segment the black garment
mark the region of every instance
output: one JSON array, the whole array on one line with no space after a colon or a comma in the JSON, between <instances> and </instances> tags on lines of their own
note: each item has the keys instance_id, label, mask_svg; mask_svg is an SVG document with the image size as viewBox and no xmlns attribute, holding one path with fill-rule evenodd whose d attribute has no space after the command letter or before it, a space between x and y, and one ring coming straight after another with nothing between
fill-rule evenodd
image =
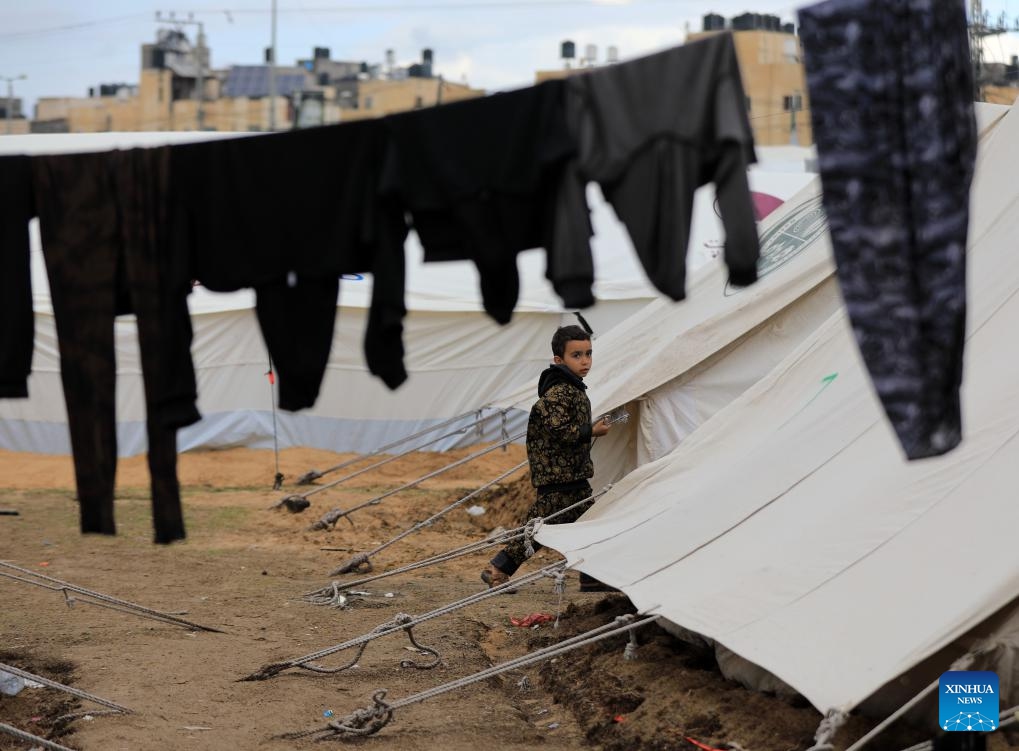
<instances>
[{"instance_id":1,"label":"black garment","mask_svg":"<svg viewBox=\"0 0 1019 751\"><path fill-rule=\"evenodd\" d=\"M589 221L582 209L585 181L596 180L621 221L625 224L650 282L675 301L685 298L686 252L691 226L694 192L700 186L714 181L726 237L725 256L732 284L743 286L756 282L759 248L754 211L746 176L747 166L756 161L743 87L731 34L721 34L632 61L573 76L566 81L568 120L579 146L578 162L566 176L556 199L561 215L554 244L550 249L549 276L567 305L585 302L590 296L589 283L585 294L581 285L590 274Z\"/></svg>"},{"instance_id":2,"label":"black garment","mask_svg":"<svg viewBox=\"0 0 1019 751\"><path fill-rule=\"evenodd\" d=\"M34 215L29 158L22 156L0 157L0 256L0 299L2 306L0 317L0 398L24 398L28 396L27 381L30 372L33 349L34 326L30 270L29 222Z\"/></svg>"},{"instance_id":3,"label":"black garment","mask_svg":"<svg viewBox=\"0 0 1019 751\"><path fill-rule=\"evenodd\" d=\"M393 140L382 179L382 193L398 198L409 211L428 261L473 260L479 271L485 310L500 324L509 322L519 292L516 253L530 248L545 247L551 242L555 219L554 200L562 168L576 149L566 127L562 81L554 81L523 89L384 118Z\"/></svg>"},{"instance_id":4,"label":"black garment","mask_svg":"<svg viewBox=\"0 0 1019 751\"><path fill-rule=\"evenodd\" d=\"M188 288L170 284L167 270L171 265L165 241L168 149L137 150L94 154L34 157L32 164L36 202L61 355L61 374L68 416L83 531L115 534L113 499L116 463L114 318L117 313L136 313L147 410L148 460L152 481L152 503L156 542L167 543L185 536L176 470L176 429L198 420L193 367L190 356L191 327L186 301Z\"/></svg>"},{"instance_id":5,"label":"black garment","mask_svg":"<svg viewBox=\"0 0 1019 751\"><path fill-rule=\"evenodd\" d=\"M801 33L824 198L841 289L860 349L878 394L909 460L947 453L962 439L960 400L966 315L965 273L969 196L977 142L973 105L973 89L965 12L959 0L832 0L800 10Z\"/></svg>"},{"instance_id":6,"label":"black garment","mask_svg":"<svg viewBox=\"0 0 1019 751\"><path fill-rule=\"evenodd\" d=\"M394 389L407 377L402 362L402 320L405 314L403 242L407 228L401 211L377 199L378 174L386 149L386 131L377 120L265 135L176 146L172 149L176 240L187 263L176 271L178 278L200 280L208 289L225 292L254 286L258 298L257 309L267 347L280 372L280 406L294 411L311 405L318 391L331 345L336 299L334 293L331 308L321 298L343 273L372 273L374 289L365 346L370 369ZM298 294L280 294L281 289L294 274L317 302L300 303ZM296 376L302 382L292 390L286 381ZM312 307L321 317L312 322L306 317ZM295 353L299 361L286 362Z\"/></svg>"},{"instance_id":7,"label":"black garment","mask_svg":"<svg viewBox=\"0 0 1019 751\"><path fill-rule=\"evenodd\" d=\"M279 375L279 402L282 407L290 411L313 406L317 398L329 355L329 345L332 341L337 308L338 278L334 276L305 279L295 276L292 280L263 284L258 289L256 300L256 311L260 327ZM321 343L325 346L307 346L308 342Z\"/></svg>"},{"instance_id":8,"label":"black garment","mask_svg":"<svg viewBox=\"0 0 1019 751\"><path fill-rule=\"evenodd\" d=\"M531 408L527 431L526 444L532 484L538 489L539 498L544 492L576 490L578 481L585 483L593 474L593 465L590 455L592 433L590 401L585 393L586 385L564 365L552 365L540 374L538 390L539 398Z\"/></svg>"}]
</instances>

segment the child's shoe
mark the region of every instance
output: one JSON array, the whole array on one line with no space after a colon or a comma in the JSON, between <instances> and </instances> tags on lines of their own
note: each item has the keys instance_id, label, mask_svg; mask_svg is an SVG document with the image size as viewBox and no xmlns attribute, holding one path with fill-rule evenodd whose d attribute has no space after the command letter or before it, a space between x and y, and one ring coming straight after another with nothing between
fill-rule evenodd
<instances>
[{"instance_id":1,"label":"child's shoe","mask_svg":"<svg viewBox=\"0 0 1019 751\"><path fill-rule=\"evenodd\" d=\"M510 575L505 573L491 565L490 565L481 572L480 578L490 589L502 585L509 581ZM516 594L516 589L503 590L505 594Z\"/></svg>"}]
</instances>

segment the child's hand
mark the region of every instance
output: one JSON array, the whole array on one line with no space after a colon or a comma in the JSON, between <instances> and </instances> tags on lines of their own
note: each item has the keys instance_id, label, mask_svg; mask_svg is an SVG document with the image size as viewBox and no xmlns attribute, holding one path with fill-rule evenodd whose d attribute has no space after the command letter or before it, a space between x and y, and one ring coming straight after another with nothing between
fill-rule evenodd
<instances>
[{"instance_id":1,"label":"child's hand","mask_svg":"<svg viewBox=\"0 0 1019 751\"><path fill-rule=\"evenodd\" d=\"M592 436L596 437L606 435L610 429L610 424L606 416L592 425Z\"/></svg>"}]
</instances>

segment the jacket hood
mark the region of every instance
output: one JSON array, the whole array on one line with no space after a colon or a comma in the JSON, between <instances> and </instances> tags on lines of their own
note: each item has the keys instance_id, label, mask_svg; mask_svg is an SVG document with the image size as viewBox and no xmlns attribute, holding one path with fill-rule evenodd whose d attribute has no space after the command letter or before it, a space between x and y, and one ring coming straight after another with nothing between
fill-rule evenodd
<instances>
[{"instance_id":1,"label":"jacket hood","mask_svg":"<svg viewBox=\"0 0 1019 751\"><path fill-rule=\"evenodd\" d=\"M586 390L587 386L582 379L574 374L564 365L555 364L550 366L542 372L539 378L538 389L538 394L540 398L554 385L561 383L567 383L581 390Z\"/></svg>"}]
</instances>

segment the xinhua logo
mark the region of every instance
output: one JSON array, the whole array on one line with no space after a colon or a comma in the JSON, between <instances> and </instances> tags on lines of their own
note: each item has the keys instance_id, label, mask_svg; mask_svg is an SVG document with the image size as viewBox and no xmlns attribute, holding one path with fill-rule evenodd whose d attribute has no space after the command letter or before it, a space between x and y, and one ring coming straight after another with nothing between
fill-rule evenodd
<instances>
[{"instance_id":1,"label":"xinhua logo","mask_svg":"<svg viewBox=\"0 0 1019 751\"><path fill-rule=\"evenodd\" d=\"M990 732L997 728L999 715L999 678L993 671L950 671L941 675L939 682L939 726L946 731Z\"/></svg>"}]
</instances>

